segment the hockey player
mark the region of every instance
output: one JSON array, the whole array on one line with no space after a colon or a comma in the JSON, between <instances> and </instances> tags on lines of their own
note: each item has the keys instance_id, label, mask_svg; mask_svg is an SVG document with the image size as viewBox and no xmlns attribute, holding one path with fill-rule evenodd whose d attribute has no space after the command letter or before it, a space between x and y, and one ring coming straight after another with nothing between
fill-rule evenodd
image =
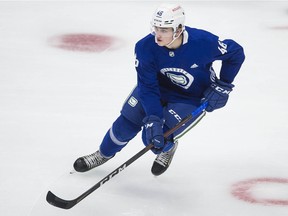
<instances>
[{"instance_id":1,"label":"hockey player","mask_svg":"<svg viewBox=\"0 0 288 216\"><path fill-rule=\"evenodd\" d=\"M151 23L152 33L137 42L135 48L137 79L137 85L123 105L120 116L116 119L104 137L99 149L95 153L78 158L74 164L75 171L84 172L103 164L113 157L132 139L142 130L142 140L145 145L154 144L152 151L157 155L151 170L154 175L160 175L167 170L177 148L178 138L185 133L204 116L205 110L196 116L192 120L166 139L163 138L163 133L177 124L181 119L185 117L198 107L204 100L208 102L207 112L211 112L226 105L229 95L234 86L232 83L244 60L243 48L232 39L221 40L216 36L206 31L184 26L185 16L183 8L179 5L166 4L160 6L153 15ZM222 60L222 65L218 77L213 69L212 64L215 60Z\"/></svg>"}]
</instances>

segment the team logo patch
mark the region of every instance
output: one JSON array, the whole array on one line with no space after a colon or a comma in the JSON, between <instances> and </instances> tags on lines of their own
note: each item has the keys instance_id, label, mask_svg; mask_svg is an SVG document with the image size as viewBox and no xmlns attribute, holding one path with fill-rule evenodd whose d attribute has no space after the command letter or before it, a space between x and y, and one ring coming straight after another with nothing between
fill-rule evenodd
<instances>
[{"instance_id":1,"label":"team logo patch","mask_svg":"<svg viewBox=\"0 0 288 216\"><path fill-rule=\"evenodd\" d=\"M135 107L137 105L138 101L135 97L131 96L128 101L128 103L131 107Z\"/></svg>"}]
</instances>

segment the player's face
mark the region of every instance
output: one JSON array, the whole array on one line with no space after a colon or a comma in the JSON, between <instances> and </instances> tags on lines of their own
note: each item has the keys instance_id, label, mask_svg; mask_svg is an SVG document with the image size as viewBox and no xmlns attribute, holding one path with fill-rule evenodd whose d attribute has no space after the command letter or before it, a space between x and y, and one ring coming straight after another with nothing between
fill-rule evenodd
<instances>
[{"instance_id":1,"label":"player's face","mask_svg":"<svg viewBox=\"0 0 288 216\"><path fill-rule=\"evenodd\" d=\"M163 28L154 26L153 31L154 29L155 35L155 39L156 43L160 46L164 46L168 44L173 40L173 36L174 32L173 33L173 28Z\"/></svg>"}]
</instances>

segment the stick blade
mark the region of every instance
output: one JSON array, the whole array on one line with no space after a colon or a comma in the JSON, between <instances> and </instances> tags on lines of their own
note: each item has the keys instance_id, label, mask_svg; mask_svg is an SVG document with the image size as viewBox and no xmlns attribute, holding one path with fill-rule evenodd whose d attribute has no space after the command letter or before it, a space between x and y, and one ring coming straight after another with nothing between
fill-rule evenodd
<instances>
[{"instance_id":1,"label":"stick blade","mask_svg":"<svg viewBox=\"0 0 288 216\"><path fill-rule=\"evenodd\" d=\"M56 207L58 207L64 209L69 209L73 207L73 206L77 204L77 200L64 200L58 197L50 191L49 190L46 196L46 201L50 204Z\"/></svg>"}]
</instances>

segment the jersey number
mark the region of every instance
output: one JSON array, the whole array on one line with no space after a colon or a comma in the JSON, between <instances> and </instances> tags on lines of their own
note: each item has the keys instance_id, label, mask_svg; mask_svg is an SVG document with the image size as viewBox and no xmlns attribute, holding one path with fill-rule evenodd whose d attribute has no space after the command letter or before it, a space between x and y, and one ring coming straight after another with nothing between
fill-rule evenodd
<instances>
[{"instance_id":1,"label":"jersey number","mask_svg":"<svg viewBox=\"0 0 288 216\"><path fill-rule=\"evenodd\" d=\"M226 52L227 54L227 44L223 43L222 41L218 41L219 47L218 45L218 49L222 54L223 56Z\"/></svg>"}]
</instances>

